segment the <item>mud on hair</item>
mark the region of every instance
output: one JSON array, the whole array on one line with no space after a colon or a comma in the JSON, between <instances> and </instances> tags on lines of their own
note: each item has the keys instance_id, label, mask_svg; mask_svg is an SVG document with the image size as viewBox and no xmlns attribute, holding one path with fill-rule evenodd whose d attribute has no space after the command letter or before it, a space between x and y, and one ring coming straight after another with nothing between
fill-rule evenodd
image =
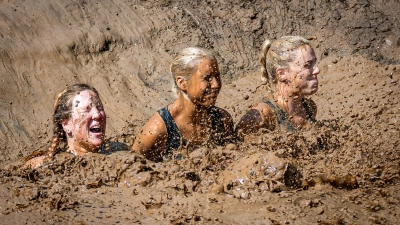
<instances>
[{"instance_id":1,"label":"mud on hair","mask_svg":"<svg viewBox=\"0 0 400 225\"><path fill-rule=\"evenodd\" d=\"M62 121L70 118L72 111L72 101L74 97L81 92L86 90L94 92L99 97L98 91L94 88L86 84L75 84L70 86L66 89L57 95L56 100L54 104L53 115L53 137L50 146L47 151L36 150L31 154L24 158L24 161L28 161L28 160L38 156L45 155L49 157L53 156L62 149L66 149L67 142L67 138L62 126ZM62 141L65 145L61 147L59 146Z\"/></svg>"},{"instance_id":2,"label":"mud on hair","mask_svg":"<svg viewBox=\"0 0 400 225\"><path fill-rule=\"evenodd\" d=\"M310 44L308 40L300 36L284 36L274 41L267 39L263 42L260 53L261 75L261 79L263 84L268 84L271 91L275 91L275 86L277 82L276 73L276 68L287 68L289 62L293 61L293 56L292 52L302 46Z\"/></svg>"},{"instance_id":3,"label":"mud on hair","mask_svg":"<svg viewBox=\"0 0 400 225\"><path fill-rule=\"evenodd\" d=\"M181 92L176 83L176 77L181 76L186 80L190 79L190 77L195 71L199 63L206 59L215 60L216 62L215 52L202 48L198 47L188 47L183 49L177 54L172 63L170 67L170 70L173 80L172 92L177 96Z\"/></svg>"}]
</instances>

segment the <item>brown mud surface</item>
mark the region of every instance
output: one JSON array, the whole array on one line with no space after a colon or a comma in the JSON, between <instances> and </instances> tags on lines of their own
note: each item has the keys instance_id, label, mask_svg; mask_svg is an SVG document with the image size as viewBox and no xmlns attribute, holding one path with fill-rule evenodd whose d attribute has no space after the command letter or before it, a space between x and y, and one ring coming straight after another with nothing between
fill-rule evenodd
<instances>
[{"instance_id":1,"label":"brown mud surface","mask_svg":"<svg viewBox=\"0 0 400 225\"><path fill-rule=\"evenodd\" d=\"M271 224L400 224L400 153L399 145L400 95L399 91L400 65L400 5L397 0L293 1L138 1L120 0L99 2L91 1L2 1L0 9L0 218L1 224ZM263 131L246 139L244 143L213 149L201 148L189 153L182 149L183 160L161 164L148 161L133 153L121 151L109 155L91 154L78 158L64 153L56 155L55 160L38 170L18 170L19 160L37 149L46 148L52 135L51 113L55 96L67 86L76 83L87 83L99 90L108 117L107 136L110 141L118 141L131 145L137 132L153 113L173 100L169 65L176 52L187 46L202 46L216 51L224 84L217 105L229 111L236 122L253 103L261 101L267 91L260 84L257 58L260 46L265 37L276 38L285 35L301 35L310 39L319 60L319 92L312 98L318 104L317 124L309 131L293 134Z\"/></svg>"}]
</instances>

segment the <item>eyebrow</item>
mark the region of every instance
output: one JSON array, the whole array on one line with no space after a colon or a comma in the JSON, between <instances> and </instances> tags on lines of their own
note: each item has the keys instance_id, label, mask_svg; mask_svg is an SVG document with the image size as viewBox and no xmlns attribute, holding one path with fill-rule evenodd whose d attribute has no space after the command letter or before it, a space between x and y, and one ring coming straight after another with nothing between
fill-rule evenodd
<instances>
[{"instance_id":1,"label":"eyebrow","mask_svg":"<svg viewBox=\"0 0 400 225\"><path fill-rule=\"evenodd\" d=\"M101 101L92 101L87 104L83 104L80 102L79 106L77 106L75 107L86 108L90 106L92 107L94 106L103 105L99 102Z\"/></svg>"}]
</instances>

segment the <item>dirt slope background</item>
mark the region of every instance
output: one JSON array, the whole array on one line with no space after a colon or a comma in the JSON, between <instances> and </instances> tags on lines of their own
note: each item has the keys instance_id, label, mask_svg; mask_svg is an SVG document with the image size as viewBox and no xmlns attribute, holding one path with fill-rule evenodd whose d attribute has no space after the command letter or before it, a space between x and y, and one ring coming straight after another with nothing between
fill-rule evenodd
<instances>
[{"instance_id":1,"label":"dirt slope background","mask_svg":"<svg viewBox=\"0 0 400 225\"><path fill-rule=\"evenodd\" d=\"M184 47L196 45L210 48L218 52L221 71L226 84L248 72L258 70L257 56L260 44L267 37L275 38L284 35L301 35L311 38L320 59L330 56L342 57L356 54L385 64L400 63L398 1L272 1L268 3L263 1L119 1L103 2L81 1L1 1L1 40L0 44L1 66L1 110L0 139L3 144L2 149L19 149L24 154L34 146L47 140L51 134L51 124L50 117L55 96L68 85L80 82L88 83L98 89L105 104L109 118L108 135L120 134L123 126L145 120L157 109L173 100L170 90L169 64L175 53ZM6 156L15 159L16 150Z\"/></svg>"},{"instance_id":2,"label":"dirt slope background","mask_svg":"<svg viewBox=\"0 0 400 225\"><path fill-rule=\"evenodd\" d=\"M294 223L306 223L307 215L326 215L326 219L315 219L326 224L351 223L356 224L364 220L374 223L396 224L399 211L398 183L399 169L399 119L400 21L398 0L290 1L122 1L9 1L1 0L0 5L0 164L3 166L45 146L52 135L51 114L55 96L67 86L76 83L88 83L99 90L108 118L107 137L117 138L130 144L143 123L157 110L173 100L169 65L176 52L187 46L199 46L212 49L217 53L224 85L217 104L228 110L236 121L251 104L262 100L264 87L259 87L258 60L259 47L266 37L274 38L286 35L302 35L311 40L320 63L320 89L314 98L318 106L318 120L340 120L341 128L328 137L335 137L341 146L335 153L332 145L326 144L331 151L327 159L326 152L311 154L305 152L293 157L305 168L304 175L313 177L315 171L345 176L345 172L353 171L361 187L350 193L339 189L328 190L328 196L309 191L285 193L281 196L269 194L260 195L243 204L234 198L210 197L204 198L198 188L211 189L210 184L199 185L191 197L178 197L184 204L178 207L186 215L175 218L165 217L174 212L175 201L169 202L166 211L146 212L141 203L122 199L133 194L131 189L108 188L108 202L99 203L98 190L87 192L90 204L78 195L76 202L61 204L61 199L74 194L73 187L61 195L54 191L47 195L33 194L31 189L23 194L10 194L10 187L16 185L15 174L3 171L1 191L3 198L0 210L7 220L20 222L30 218L35 222L56 223L72 216L71 206L95 205L123 212L128 203L132 214L128 221L139 221L146 223L168 220L175 223L204 222L240 223L238 215L243 216L242 224L254 219L261 224L282 224L297 219L281 214L272 219L275 212L288 210L301 219ZM89 218L75 212L76 221L101 221L100 217L115 222L113 217L93 215ZM162 184L145 184L137 196L144 196L156 189L170 186ZM206 201L212 213L208 214L191 208L195 201ZM345 200L350 198L354 203L344 211L354 210L342 217L335 214ZM246 153L250 148L265 150L257 139L247 141L241 148ZM262 217L243 212L261 208L272 216ZM376 202L363 199L361 192L377 197ZM279 134L272 134L273 140L267 135L263 141L279 141ZM27 204L19 203L18 196L23 196L34 203ZM321 198L333 208L319 209ZM44 209L38 198L52 199ZM27 179L22 186L36 188ZM286 199L293 195L298 199L295 204ZM68 183L53 173L50 177ZM307 210L295 208L303 204ZM223 205L231 205L231 209L223 209ZM53 212L54 209L66 209L62 212ZM121 200L111 199L119 194ZM284 146L291 141L284 138ZM301 146L310 146L306 140ZM262 203L269 200L273 206ZM48 207L53 214L45 213ZM91 214L99 212L87 209ZM377 213L371 216L364 212ZM364 163L355 165L356 160ZM157 191L157 202L160 195Z\"/></svg>"}]
</instances>

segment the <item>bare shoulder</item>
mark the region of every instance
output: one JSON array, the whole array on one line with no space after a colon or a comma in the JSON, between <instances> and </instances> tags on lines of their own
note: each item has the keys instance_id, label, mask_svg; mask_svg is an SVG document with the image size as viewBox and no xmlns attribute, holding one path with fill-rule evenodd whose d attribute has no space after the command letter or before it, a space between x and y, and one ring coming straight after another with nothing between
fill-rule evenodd
<instances>
[{"instance_id":1,"label":"bare shoulder","mask_svg":"<svg viewBox=\"0 0 400 225\"><path fill-rule=\"evenodd\" d=\"M21 168L22 169L35 169L43 165L46 160L48 157L44 155L43 156L39 156L31 159L26 162L25 163Z\"/></svg>"},{"instance_id":2,"label":"bare shoulder","mask_svg":"<svg viewBox=\"0 0 400 225\"><path fill-rule=\"evenodd\" d=\"M265 129L273 130L275 129L275 125L276 117L274 110L272 109L270 105L264 102L263 102L255 104L252 108L253 110L257 110L259 113L261 117L261 122L260 127L267 128Z\"/></svg>"},{"instance_id":3,"label":"bare shoulder","mask_svg":"<svg viewBox=\"0 0 400 225\"><path fill-rule=\"evenodd\" d=\"M137 137L137 139L141 139L141 141L149 142L148 145L152 142L158 141L159 139L167 134L167 129L163 119L162 118L158 112L157 112L152 115L152 116L146 124L145 124Z\"/></svg>"},{"instance_id":4,"label":"bare shoulder","mask_svg":"<svg viewBox=\"0 0 400 225\"><path fill-rule=\"evenodd\" d=\"M240 139L243 139L244 136L249 134L251 133L255 133L261 128L265 128L271 130L275 129L274 128L273 124L274 119L273 112L269 105L265 103L261 102L262 103L257 103L252 106L241 118L237 125L236 126L235 130L237 134Z\"/></svg>"},{"instance_id":5,"label":"bare shoulder","mask_svg":"<svg viewBox=\"0 0 400 225\"><path fill-rule=\"evenodd\" d=\"M142 131L143 131L147 129L150 131L153 131L161 134L164 133L165 133L166 135L167 131L164 121L158 112L157 112L155 113L154 113L147 123L146 122L145 126L144 126Z\"/></svg>"},{"instance_id":6,"label":"bare shoulder","mask_svg":"<svg viewBox=\"0 0 400 225\"><path fill-rule=\"evenodd\" d=\"M146 157L150 157L153 152L157 152L162 150L164 145L165 145L167 133L167 129L165 124L163 120L158 112L155 112L149 120L143 127L142 129L136 137L133 145L132 150L141 154L145 155Z\"/></svg>"},{"instance_id":7,"label":"bare shoulder","mask_svg":"<svg viewBox=\"0 0 400 225\"><path fill-rule=\"evenodd\" d=\"M263 102L259 103L258 103L253 106L252 109L255 109L259 111L263 118L268 118L273 116L274 115L273 111L269 105Z\"/></svg>"}]
</instances>

